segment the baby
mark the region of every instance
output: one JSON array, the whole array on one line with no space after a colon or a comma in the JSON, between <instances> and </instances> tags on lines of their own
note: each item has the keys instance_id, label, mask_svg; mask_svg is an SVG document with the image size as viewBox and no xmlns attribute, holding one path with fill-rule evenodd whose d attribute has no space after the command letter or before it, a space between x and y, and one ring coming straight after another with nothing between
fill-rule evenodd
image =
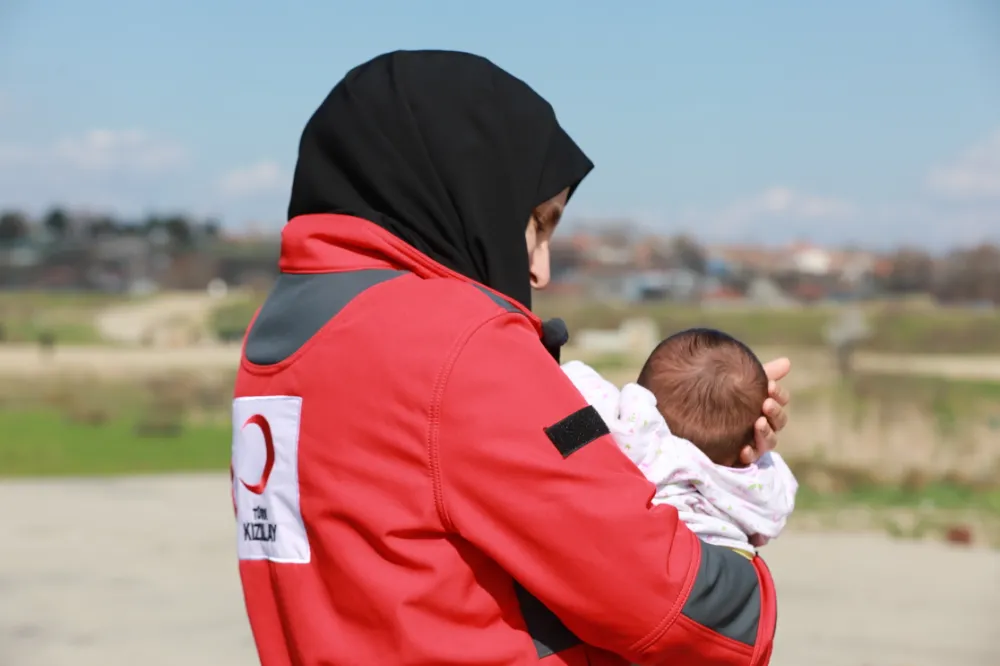
<instances>
[{"instance_id":1,"label":"baby","mask_svg":"<svg viewBox=\"0 0 1000 666\"><path fill-rule=\"evenodd\" d=\"M754 426L767 395L768 380L760 361L746 345L726 334L712 329L691 329L662 340L647 360L635 384L626 384L621 391L590 367L576 360L563 365L564 371L605 420L622 450L656 487L653 503L667 503L677 508L681 519L705 542L730 547L752 557L757 547L778 536L792 511L798 484L779 454L768 452L754 463Z\"/></svg>"}]
</instances>

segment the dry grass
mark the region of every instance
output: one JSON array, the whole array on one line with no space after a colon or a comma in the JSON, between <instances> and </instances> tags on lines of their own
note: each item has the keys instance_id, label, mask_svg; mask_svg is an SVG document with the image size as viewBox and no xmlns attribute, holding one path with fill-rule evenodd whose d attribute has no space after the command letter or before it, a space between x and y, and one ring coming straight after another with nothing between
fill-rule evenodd
<instances>
[{"instance_id":1,"label":"dry grass","mask_svg":"<svg viewBox=\"0 0 1000 666\"><path fill-rule=\"evenodd\" d=\"M1000 548L1000 381L954 380L932 375L863 373L850 382L839 381L829 354L814 350L792 352L794 371L784 383L793 391L789 425L781 435L780 450L802 483L792 528L803 530L873 530L908 539L966 539ZM609 380L620 384L635 379L642 359L614 356L589 359ZM762 359L778 356L777 350L756 349ZM907 364L896 369L914 369Z\"/></svg>"},{"instance_id":2,"label":"dry grass","mask_svg":"<svg viewBox=\"0 0 1000 666\"><path fill-rule=\"evenodd\" d=\"M88 294L29 292L0 292L0 341L7 343L35 343L43 336L51 336L57 343L94 344L102 341L94 325L95 314L108 305L120 301L120 297Z\"/></svg>"},{"instance_id":3,"label":"dry grass","mask_svg":"<svg viewBox=\"0 0 1000 666\"><path fill-rule=\"evenodd\" d=\"M838 305L806 306L772 309L738 305L701 307L668 302L643 304L586 300L541 295L536 299L535 308L542 317L562 317L572 332L591 328L616 329L624 319L647 318L655 322L664 333L697 326L706 326L724 330L752 345L774 345L788 348L825 346L826 330L844 311ZM895 302L873 302L863 306L872 335L862 343L862 348L883 353L924 354L1000 354L1000 310L987 310L918 306Z\"/></svg>"},{"instance_id":4,"label":"dry grass","mask_svg":"<svg viewBox=\"0 0 1000 666\"><path fill-rule=\"evenodd\" d=\"M1000 549L1000 517L995 510L976 506L955 508L938 506L932 501L916 502L906 506L866 506L861 502L845 505L843 501L826 506L815 506L807 504L795 512L789 522L789 529L798 532L882 532L896 538L912 540L940 540L963 544L972 543ZM955 539L954 534L963 532L969 535L967 539Z\"/></svg>"},{"instance_id":5,"label":"dry grass","mask_svg":"<svg viewBox=\"0 0 1000 666\"><path fill-rule=\"evenodd\" d=\"M793 352L794 372L785 383L793 392L790 424L782 434L780 450L796 471L803 486L801 507L821 521L838 520L843 506L864 506L874 510L843 514L852 516L849 525L864 522L899 535L939 534L963 510L982 517L968 520L980 532L982 523L993 525L1000 545L1000 382L867 373L848 383L838 381L828 354L819 349ZM214 368L235 367L236 350L225 350L224 363L205 365L206 356L184 373L165 369L180 366L165 353L155 354L163 362L148 367L120 361L120 367L102 362L91 372L49 372L26 375L16 381L0 382L0 425L21 433L19 449L14 463L8 455L0 474L82 474L127 472L133 464L144 470L206 469L225 464L228 454L228 414L233 374ZM642 359L621 357L588 359L611 380L620 384L635 378ZM186 446L171 446L150 459L148 441L183 441ZM912 526L893 512L920 510ZM757 349L764 359L777 356L776 349ZM93 453L82 459L76 452L84 446Z\"/></svg>"},{"instance_id":6,"label":"dry grass","mask_svg":"<svg viewBox=\"0 0 1000 666\"><path fill-rule=\"evenodd\" d=\"M789 427L782 433L781 450L785 457L802 468L802 474L811 475L817 467L825 471L826 481L815 480L825 490L834 491L860 483L925 485L937 481L975 487L1000 486L1000 381L950 379L899 374L862 373L850 382L839 381L827 354L815 351L792 354L794 371L785 382L793 394ZM588 359L614 383L634 381L642 359L606 357ZM756 350L763 359L775 356L772 350Z\"/></svg>"},{"instance_id":7,"label":"dry grass","mask_svg":"<svg viewBox=\"0 0 1000 666\"><path fill-rule=\"evenodd\" d=\"M230 440L229 407L233 377L219 372L212 378L177 373L136 380L116 380L78 376L0 384L0 426L5 432L4 444L0 446L0 476L66 476L219 469L225 469L228 460Z\"/></svg>"},{"instance_id":8,"label":"dry grass","mask_svg":"<svg viewBox=\"0 0 1000 666\"><path fill-rule=\"evenodd\" d=\"M724 330L753 345L775 345L787 348L826 346L826 328L839 317L844 308L836 305L808 306L774 309L742 305L709 306L705 307L669 302L641 304L570 297L541 293L534 296L534 309L542 318L559 317L565 320L571 333L587 329L615 329L626 319L649 318L665 333L695 326L707 326ZM1000 354L1000 311L938 306L925 303L894 302L871 302L863 306L873 335L862 344L863 349L883 353L922 354ZM220 340L231 340L238 338L265 297L264 293L253 293L230 300L216 308L211 317L211 326Z\"/></svg>"},{"instance_id":9,"label":"dry grass","mask_svg":"<svg viewBox=\"0 0 1000 666\"><path fill-rule=\"evenodd\" d=\"M1000 383L886 375L860 375L854 381L817 386L800 392L791 411L792 417L784 438L783 450L790 459L810 460L828 467L843 467L867 470L874 482L919 484L937 480L946 480L976 487L1000 484Z\"/></svg>"}]
</instances>

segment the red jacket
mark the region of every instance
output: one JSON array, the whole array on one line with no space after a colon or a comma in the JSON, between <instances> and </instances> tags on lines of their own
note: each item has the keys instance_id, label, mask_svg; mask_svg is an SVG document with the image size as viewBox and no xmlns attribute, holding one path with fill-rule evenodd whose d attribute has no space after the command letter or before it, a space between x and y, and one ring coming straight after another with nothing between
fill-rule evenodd
<instances>
[{"instance_id":1,"label":"red jacket","mask_svg":"<svg viewBox=\"0 0 1000 666\"><path fill-rule=\"evenodd\" d=\"M449 271L369 222L345 216L317 215L295 219L284 228L279 281L248 331L234 397L233 486L241 576L251 625L263 666L483 666L641 664L756 666L769 662L776 617L774 587L764 562L701 543L680 521L673 507L649 505L654 490L612 441L605 428L540 343L540 320L486 288Z\"/></svg>"}]
</instances>

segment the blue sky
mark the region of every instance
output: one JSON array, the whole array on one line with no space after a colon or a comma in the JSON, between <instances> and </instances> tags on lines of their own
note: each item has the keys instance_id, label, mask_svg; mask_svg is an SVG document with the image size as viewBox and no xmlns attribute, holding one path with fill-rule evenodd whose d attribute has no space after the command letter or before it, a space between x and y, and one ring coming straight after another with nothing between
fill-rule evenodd
<instances>
[{"instance_id":1,"label":"blue sky","mask_svg":"<svg viewBox=\"0 0 1000 666\"><path fill-rule=\"evenodd\" d=\"M827 242L950 244L1000 237L1000 5L992 0L845 0L821 3L785 0L692 2L645 0L623 3L545 0L478 3L444 0L363 2L194 0L5 0L0 6L0 204L39 211L53 202L134 216L148 210L181 210L221 216L227 225L281 225L299 132L313 109L348 68L381 52L398 48L453 48L481 53L523 78L551 101L564 124L598 165L569 208L570 218L629 217L662 231L692 231L708 240L782 242L799 239Z\"/></svg>"}]
</instances>

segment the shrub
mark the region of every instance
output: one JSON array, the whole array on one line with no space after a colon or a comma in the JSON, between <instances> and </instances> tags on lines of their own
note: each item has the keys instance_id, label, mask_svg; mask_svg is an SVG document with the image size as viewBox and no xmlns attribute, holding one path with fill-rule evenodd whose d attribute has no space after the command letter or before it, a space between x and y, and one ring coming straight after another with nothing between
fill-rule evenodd
<instances>
[{"instance_id":1,"label":"shrub","mask_svg":"<svg viewBox=\"0 0 1000 666\"><path fill-rule=\"evenodd\" d=\"M211 330L219 340L227 342L234 342L242 339L250 322L259 306L258 299L248 298L224 304L213 311L210 321Z\"/></svg>"}]
</instances>

